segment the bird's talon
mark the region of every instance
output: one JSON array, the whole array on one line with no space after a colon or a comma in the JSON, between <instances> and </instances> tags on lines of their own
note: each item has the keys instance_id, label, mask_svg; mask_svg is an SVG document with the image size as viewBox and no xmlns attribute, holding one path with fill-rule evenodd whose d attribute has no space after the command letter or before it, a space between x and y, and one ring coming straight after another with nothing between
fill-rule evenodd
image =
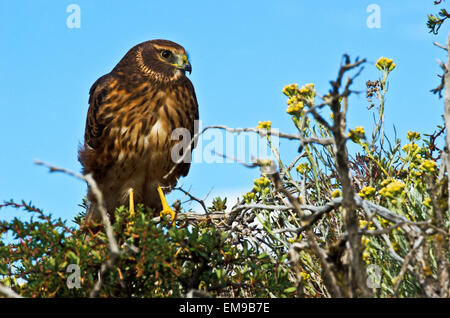
<instances>
[{"instance_id":1,"label":"bird's talon","mask_svg":"<svg viewBox=\"0 0 450 318\"><path fill-rule=\"evenodd\" d=\"M175 210L174 212L171 208L167 209L163 209L160 213L161 218L162 217L169 214L171 217L172 226L175 222L176 214Z\"/></svg>"},{"instance_id":2,"label":"bird's talon","mask_svg":"<svg viewBox=\"0 0 450 318\"><path fill-rule=\"evenodd\" d=\"M161 202L162 206L163 207L161 213L160 211L160 216L166 215L170 214L171 218L172 225L174 225L176 216L177 213L171 208L167 202L166 197L165 199L164 193L161 187L160 188L159 184L157 190L160 197Z\"/></svg>"},{"instance_id":3,"label":"bird's talon","mask_svg":"<svg viewBox=\"0 0 450 318\"><path fill-rule=\"evenodd\" d=\"M130 188L129 191L129 212L130 216L133 216L135 214L134 205L134 192L133 188Z\"/></svg>"}]
</instances>

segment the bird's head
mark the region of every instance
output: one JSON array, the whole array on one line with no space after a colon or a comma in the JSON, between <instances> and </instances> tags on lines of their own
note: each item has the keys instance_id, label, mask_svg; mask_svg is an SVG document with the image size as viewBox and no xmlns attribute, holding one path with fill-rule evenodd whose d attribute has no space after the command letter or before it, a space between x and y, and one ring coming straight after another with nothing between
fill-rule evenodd
<instances>
[{"instance_id":1,"label":"bird's head","mask_svg":"<svg viewBox=\"0 0 450 318\"><path fill-rule=\"evenodd\" d=\"M133 58L138 67L139 72L156 80L161 81L169 81L178 79L185 76L185 72L191 73L192 69L188 56L184 48L176 43L166 40L152 40L139 44L130 50L121 62L128 64L128 58Z\"/></svg>"}]
</instances>

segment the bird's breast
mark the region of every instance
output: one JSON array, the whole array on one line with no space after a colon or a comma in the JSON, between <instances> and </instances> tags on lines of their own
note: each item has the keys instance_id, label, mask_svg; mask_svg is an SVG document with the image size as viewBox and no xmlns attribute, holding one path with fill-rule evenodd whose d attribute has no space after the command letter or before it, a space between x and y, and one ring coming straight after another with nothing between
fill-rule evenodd
<instances>
[{"instance_id":1,"label":"bird's breast","mask_svg":"<svg viewBox=\"0 0 450 318\"><path fill-rule=\"evenodd\" d=\"M110 136L107 138L113 145L114 150L113 152L117 154L116 163L125 168L130 166L138 170L142 168L149 170L153 173L165 175L173 166L174 162L171 157L173 147L180 141L172 139L172 132L177 128L190 128L193 124L193 118L187 115L186 107L175 93L162 91L154 92L147 89L148 93L135 98L131 96L122 96L122 107L115 115L111 122Z\"/></svg>"}]
</instances>

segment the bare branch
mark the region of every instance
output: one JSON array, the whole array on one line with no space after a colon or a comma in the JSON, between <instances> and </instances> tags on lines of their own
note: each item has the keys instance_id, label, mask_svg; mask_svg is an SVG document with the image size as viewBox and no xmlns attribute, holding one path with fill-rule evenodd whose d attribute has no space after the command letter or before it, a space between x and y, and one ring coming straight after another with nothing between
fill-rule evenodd
<instances>
[{"instance_id":1,"label":"bare branch","mask_svg":"<svg viewBox=\"0 0 450 318\"><path fill-rule=\"evenodd\" d=\"M0 284L0 294L1 294L8 298L23 298L22 296L18 294L10 288L6 286L1 283Z\"/></svg>"},{"instance_id":2,"label":"bare branch","mask_svg":"<svg viewBox=\"0 0 450 318\"><path fill-rule=\"evenodd\" d=\"M115 239L111 224L108 215L103 198L103 195L98 187L96 182L93 178L91 174L83 175L73 172L69 170L52 165L38 160L34 160L35 164L44 166L48 168L51 173L56 172L60 172L74 177L87 182L87 183L92 190L97 201L96 207L99 211L102 217L103 222L105 227L105 231L108 239L108 244L110 252L113 254L119 253L118 245Z\"/></svg>"},{"instance_id":3,"label":"bare branch","mask_svg":"<svg viewBox=\"0 0 450 318\"><path fill-rule=\"evenodd\" d=\"M448 52L447 46L446 48L444 45L443 45L435 41L436 42L433 42L434 45Z\"/></svg>"},{"instance_id":4,"label":"bare branch","mask_svg":"<svg viewBox=\"0 0 450 318\"><path fill-rule=\"evenodd\" d=\"M219 129L234 133L253 132L258 134L263 137L271 135L291 140L300 140L302 144L311 143L315 143L323 145L329 145L333 143L333 138L326 138L304 137L298 134L289 134L272 130L274 131L258 128L253 128L249 127L245 128L232 128L222 125L216 125L214 126L208 126L204 128L199 132L193 136L188 146L185 150L182 156L176 161L174 167L162 178L166 179L173 174L176 169L177 165L185 161L190 154L199 137L209 129Z\"/></svg>"},{"instance_id":5,"label":"bare branch","mask_svg":"<svg viewBox=\"0 0 450 318\"><path fill-rule=\"evenodd\" d=\"M69 170L62 168L37 160L35 160L35 164L44 166L48 168L50 172L61 172L87 182L93 193L96 199L95 207L97 208L102 218L105 229L110 257L106 262L102 264L99 272L97 281L90 293L91 298L97 297L102 287L104 275L116 264L119 258L120 254L119 248L116 240L113 231L103 198L103 195L91 174L83 175L75 173Z\"/></svg>"},{"instance_id":6,"label":"bare branch","mask_svg":"<svg viewBox=\"0 0 450 318\"><path fill-rule=\"evenodd\" d=\"M202 207L205 212L206 213L208 214L209 212L206 206L204 201L194 196L187 191L183 189L180 187L174 187L173 190L177 190L184 193L186 195L190 198L190 200L198 202Z\"/></svg>"}]
</instances>

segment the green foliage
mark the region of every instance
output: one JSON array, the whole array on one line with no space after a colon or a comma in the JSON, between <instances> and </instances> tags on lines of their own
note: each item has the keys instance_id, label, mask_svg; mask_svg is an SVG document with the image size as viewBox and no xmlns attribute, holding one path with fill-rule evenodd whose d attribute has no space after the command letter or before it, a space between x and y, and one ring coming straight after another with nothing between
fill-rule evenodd
<instances>
[{"instance_id":1,"label":"green foliage","mask_svg":"<svg viewBox=\"0 0 450 318\"><path fill-rule=\"evenodd\" d=\"M208 292L213 296L249 296L266 297L273 295L282 297L292 295L285 258L273 259L256 245L246 241L237 242L225 232L218 229L207 219L196 224L177 222L176 226L170 226L171 222L164 220L156 222L152 217L152 213L140 206L132 217L124 207L116 211L116 220L113 227L123 251L117 264L107 273L99 297L182 297L189 289L196 289ZM27 297L87 297L95 284L100 266L109 258L105 234L101 231L94 235L85 236L77 227L69 227L60 219L54 219L28 203L17 204L11 201L1 206L23 208L31 214L30 221L22 221L16 218L9 222L4 221L0 223L0 258L2 262L0 268L0 277L2 282L20 294ZM79 266L81 288L68 288L74 277L72 272L65 272L71 263ZM8 232L13 238L6 239Z\"/></svg>"},{"instance_id":2,"label":"green foliage","mask_svg":"<svg viewBox=\"0 0 450 318\"><path fill-rule=\"evenodd\" d=\"M361 208L355 210L359 223L361 234L361 258L370 279L375 279L378 285L373 294L383 297L401 296L406 297L430 296L427 290L436 289L438 285L445 286L446 277L440 277L440 272L445 271L450 258L448 243L450 220L448 209L448 193L447 178L440 164L443 127L438 127L437 131L422 138L419 132L409 131L403 144L397 137L392 144L384 131L384 112L388 90L388 74L396 68L392 60L382 57L375 66L381 71L381 77L375 81L367 81L367 97L370 105L369 112L374 111L374 125L371 136L366 136L364 127L349 129L347 139L361 147L348 158L354 193L382 209L388 209L393 216L398 215L411 225L420 226L426 239L424 243L418 239L408 226L394 226L398 223ZM336 170L336 155L332 146L308 143L299 149L300 155L288 165L281 157L279 148L271 148L277 158L283 186L305 206L324 206L342 195L344 189ZM329 295L324 281L323 264L317 257L317 252L304 247L310 245L301 232L285 229L300 229L303 217L291 209L275 212L264 208L256 208L251 210L259 218L267 234L265 241L275 254L277 250L291 251L291 271L296 274L306 296L316 297ZM343 116L340 107L331 113L332 124L319 114L311 114L310 109L324 107L315 102L316 94L313 83L300 87L297 83L284 87L283 92L287 97L287 113L292 116L292 121L301 136L315 140L324 140L334 135L333 127L336 115ZM338 247L346 228L341 208L333 210L313 225L313 231L332 264L339 269L342 265L343 259L334 259L335 253L345 253ZM261 178L255 180L253 190L244 195L245 203L256 205L279 206L285 204L264 173ZM327 105L331 104L329 95L322 98Z\"/></svg>"},{"instance_id":3,"label":"green foliage","mask_svg":"<svg viewBox=\"0 0 450 318\"><path fill-rule=\"evenodd\" d=\"M427 27L429 28L429 32L434 34L438 34L439 31L446 19L450 18L450 14L445 8L441 8L438 14L437 15L433 14L429 14L427 17ZM440 0L434 2L435 5L439 5L444 1Z\"/></svg>"},{"instance_id":4,"label":"green foliage","mask_svg":"<svg viewBox=\"0 0 450 318\"><path fill-rule=\"evenodd\" d=\"M217 197L213 199L212 206L212 207L208 209L211 211L225 211L227 207L226 205L227 199L228 198L221 199L223 198Z\"/></svg>"}]
</instances>

